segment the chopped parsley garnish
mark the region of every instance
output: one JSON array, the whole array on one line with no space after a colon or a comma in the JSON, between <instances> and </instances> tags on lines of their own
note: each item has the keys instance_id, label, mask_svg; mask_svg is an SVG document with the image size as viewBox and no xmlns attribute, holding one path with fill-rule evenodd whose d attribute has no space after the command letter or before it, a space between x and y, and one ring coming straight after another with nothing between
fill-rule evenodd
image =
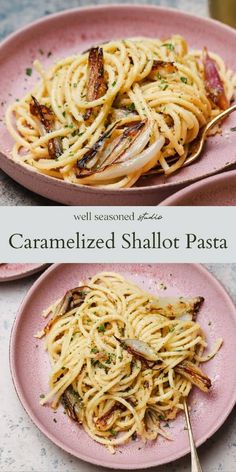
<instances>
[{"instance_id":1,"label":"chopped parsley garnish","mask_svg":"<svg viewBox=\"0 0 236 472\"><path fill-rule=\"evenodd\" d=\"M134 103L132 103L126 107L129 111L135 111L135 107Z\"/></svg>"},{"instance_id":2,"label":"chopped parsley garnish","mask_svg":"<svg viewBox=\"0 0 236 472\"><path fill-rule=\"evenodd\" d=\"M65 117L66 113L64 110L62 113L63 117Z\"/></svg>"},{"instance_id":3,"label":"chopped parsley garnish","mask_svg":"<svg viewBox=\"0 0 236 472\"><path fill-rule=\"evenodd\" d=\"M109 431L111 435L115 437L115 435L116 437L118 433L116 433L118 432L113 429L110 429Z\"/></svg>"},{"instance_id":4,"label":"chopped parsley garnish","mask_svg":"<svg viewBox=\"0 0 236 472\"><path fill-rule=\"evenodd\" d=\"M44 394L40 394L40 398L42 399L46 397L45 396Z\"/></svg>"},{"instance_id":5,"label":"chopped parsley garnish","mask_svg":"<svg viewBox=\"0 0 236 472\"><path fill-rule=\"evenodd\" d=\"M233 127L229 129L231 130L229 131L236 132L236 127Z\"/></svg>"},{"instance_id":6,"label":"chopped parsley garnish","mask_svg":"<svg viewBox=\"0 0 236 472\"><path fill-rule=\"evenodd\" d=\"M81 136L85 133L83 132L81 132L77 129L76 129L72 132L72 136L75 137L76 135L80 137Z\"/></svg>"},{"instance_id":7,"label":"chopped parsley garnish","mask_svg":"<svg viewBox=\"0 0 236 472\"><path fill-rule=\"evenodd\" d=\"M166 43L161 46L163 47L168 47L166 48L170 51L174 51L174 45L171 43Z\"/></svg>"},{"instance_id":8,"label":"chopped parsley garnish","mask_svg":"<svg viewBox=\"0 0 236 472\"><path fill-rule=\"evenodd\" d=\"M180 80L185 84L187 84L188 79L186 78L188 77L180 77Z\"/></svg>"},{"instance_id":9,"label":"chopped parsley garnish","mask_svg":"<svg viewBox=\"0 0 236 472\"><path fill-rule=\"evenodd\" d=\"M107 356L108 356L106 361L104 362L107 364L111 364L111 363L115 356L113 353L108 353Z\"/></svg>"},{"instance_id":10,"label":"chopped parsley garnish","mask_svg":"<svg viewBox=\"0 0 236 472\"><path fill-rule=\"evenodd\" d=\"M78 292L79 296L81 296L82 297L87 295L87 292L83 290L82 290Z\"/></svg>"},{"instance_id":11,"label":"chopped parsley garnish","mask_svg":"<svg viewBox=\"0 0 236 472\"><path fill-rule=\"evenodd\" d=\"M160 287L158 287L162 290L166 290L167 289L166 285L162 282L160 283Z\"/></svg>"},{"instance_id":12,"label":"chopped parsley garnish","mask_svg":"<svg viewBox=\"0 0 236 472\"><path fill-rule=\"evenodd\" d=\"M32 68L26 68L26 75L31 76L32 74Z\"/></svg>"},{"instance_id":13,"label":"chopped parsley garnish","mask_svg":"<svg viewBox=\"0 0 236 472\"><path fill-rule=\"evenodd\" d=\"M116 85L117 81L115 81L112 83L112 87L114 87Z\"/></svg>"},{"instance_id":14,"label":"chopped parsley garnish","mask_svg":"<svg viewBox=\"0 0 236 472\"><path fill-rule=\"evenodd\" d=\"M165 416L163 415L159 415L159 419L163 421L165 420Z\"/></svg>"},{"instance_id":15,"label":"chopped parsley garnish","mask_svg":"<svg viewBox=\"0 0 236 472\"><path fill-rule=\"evenodd\" d=\"M168 84L163 84L162 86L161 84L161 88L164 92L168 87Z\"/></svg>"},{"instance_id":16,"label":"chopped parsley garnish","mask_svg":"<svg viewBox=\"0 0 236 472\"><path fill-rule=\"evenodd\" d=\"M102 325L98 326L98 331L100 332L104 332L106 328L104 324L100 324Z\"/></svg>"},{"instance_id":17,"label":"chopped parsley garnish","mask_svg":"<svg viewBox=\"0 0 236 472\"><path fill-rule=\"evenodd\" d=\"M73 83L73 87L75 88L79 85L77 83Z\"/></svg>"},{"instance_id":18,"label":"chopped parsley garnish","mask_svg":"<svg viewBox=\"0 0 236 472\"><path fill-rule=\"evenodd\" d=\"M96 353L95 354L99 352L97 348L95 347L93 348L92 348L90 352L92 353Z\"/></svg>"},{"instance_id":19,"label":"chopped parsley garnish","mask_svg":"<svg viewBox=\"0 0 236 472\"><path fill-rule=\"evenodd\" d=\"M100 368L105 369L106 372L106 366L103 365L99 360L95 359L91 359L91 364L94 366L96 366Z\"/></svg>"}]
</instances>

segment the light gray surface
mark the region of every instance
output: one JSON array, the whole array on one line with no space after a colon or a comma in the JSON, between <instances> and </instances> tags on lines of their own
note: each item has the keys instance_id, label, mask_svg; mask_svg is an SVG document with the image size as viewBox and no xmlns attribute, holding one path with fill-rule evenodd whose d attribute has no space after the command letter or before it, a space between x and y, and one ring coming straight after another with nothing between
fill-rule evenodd
<instances>
[{"instance_id":1,"label":"light gray surface","mask_svg":"<svg viewBox=\"0 0 236 472\"><path fill-rule=\"evenodd\" d=\"M133 3L145 4L147 3L181 9L198 15L207 16L207 0L153 0L149 1L145 0L130 0L126 1L122 0L99 0L95 1L77 0L0 0L0 40L4 38L12 32L30 22L45 15L66 9L86 5L108 3ZM0 170L0 205L52 205L52 202L25 189L15 182Z\"/></svg>"},{"instance_id":2,"label":"light gray surface","mask_svg":"<svg viewBox=\"0 0 236 472\"><path fill-rule=\"evenodd\" d=\"M0 285L0 343L1 377L0 399L1 411L0 436L0 472L7 472L90 472L101 472L109 470L101 467L92 466L77 459L62 451L48 440L31 422L21 405L17 397L12 383L9 369L8 352L10 334L13 321L20 303L37 276L15 282ZM199 452L204 472L236 472L236 419L234 410L226 422L214 436L204 445L199 448ZM221 281L236 303L236 265L226 264L213 264L207 266L216 277ZM150 470L160 472L190 472L190 459L189 456L165 466Z\"/></svg>"}]
</instances>

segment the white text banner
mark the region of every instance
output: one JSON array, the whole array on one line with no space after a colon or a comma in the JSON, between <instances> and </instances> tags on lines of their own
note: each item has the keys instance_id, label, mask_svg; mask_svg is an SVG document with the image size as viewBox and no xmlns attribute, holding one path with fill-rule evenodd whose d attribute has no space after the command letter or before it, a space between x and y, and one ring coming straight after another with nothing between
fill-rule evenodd
<instances>
[{"instance_id":1,"label":"white text banner","mask_svg":"<svg viewBox=\"0 0 236 472\"><path fill-rule=\"evenodd\" d=\"M236 263L236 207L160 207L17 207L1 207L0 256L1 262L140 262L232 262Z\"/></svg>"}]
</instances>

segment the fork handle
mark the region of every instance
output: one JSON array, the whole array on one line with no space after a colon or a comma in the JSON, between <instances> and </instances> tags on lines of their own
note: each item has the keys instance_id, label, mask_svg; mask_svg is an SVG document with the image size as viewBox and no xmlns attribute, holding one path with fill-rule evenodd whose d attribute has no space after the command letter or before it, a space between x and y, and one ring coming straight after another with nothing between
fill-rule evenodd
<instances>
[{"instance_id":1,"label":"fork handle","mask_svg":"<svg viewBox=\"0 0 236 472\"><path fill-rule=\"evenodd\" d=\"M184 408L186 420L188 431L190 445L191 459L191 472L203 472L199 460L193 436L192 431L190 420L188 407L185 399L183 400Z\"/></svg>"},{"instance_id":2,"label":"fork handle","mask_svg":"<svg viewBox=\"0 0 236 472\"><path fill-rule=\"evenodd\" d=\"M204 129L204 134L208 134L206 133L217 123L225 118L233 112L236 111L236 104L234 104L227 109L223 111L213 119L207 124L205 130Z\"/></svg>"}]
</instances>

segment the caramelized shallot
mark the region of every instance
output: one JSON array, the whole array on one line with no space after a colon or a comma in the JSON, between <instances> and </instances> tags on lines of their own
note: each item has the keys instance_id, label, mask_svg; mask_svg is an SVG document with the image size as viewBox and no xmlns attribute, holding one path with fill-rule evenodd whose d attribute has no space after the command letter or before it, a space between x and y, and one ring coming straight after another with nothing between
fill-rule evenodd
<instances>
[{"instance_id":1,"label":"caramelized shallot","mask_svg":"<svg viewBox=\"0 0 236 472\"><path fill-rule=\"evenodd\" d=\"M171 74L177 71L177 67L175 66L173 62L164 61L160 60L155 60L154 59L153 64L151 71L148 76L148 80L149 79L155 80L156 78L157 73L162 74L164 73Z\"/></svg>"},{"instance_id":2,"label":"caramelized shallot","mask_svg":"<svg viewBox=\"0 0 236 472\"><path fill-rule=\"evenodd\" d=\"M70 290L66 292L66 293L63 298L59 301L55 308L53 312L53 318L51 318L43 330L43 335L46 335L50 330L54 323L61 317L69 310L80 306L84 301L86 295L87 295L89 287L85 286L81 286Z\"/></svg>"},{"instance_id":3,"label":"caramelized shallot","mask_svg":"<svg viewBox=\"0 0 236 472\"><path fill-rule=\"evenodd\" d=\"M125 154L123 157L122 161L116 162L108 168L103 171L97 173L93 177L93 181L98 181L96 182L102 181L105 179L114 179L119 178L126 175L130 175L137 172L149 164L153 159L158 158L158 154L165 142L163 135L155 142L150 146L140 153L132 158L125 160Z\"/></svg>"},{"instance_id":4,"label":"caramelized shallot","mask_svg":"<svg viewBox=\"0 0 236 472\"><path fill-rule=\"evenodd\" d=\"M77 392L75 392L73 388L71 386L66 389L61 398L61 403L62 403L64 407L66 412L70 418L79 423L82 424L83 418L83 404L81 399Z\"/></svg>"},{"instance_id":5,"label":"caramelized shallot","mask_svg":"<svg viewBox=\"0 0 236 472\"><path fill-rule=\"evenodd\" d=\"M51 109L45 105L41 105L36 98L32 95L33 102L30 103L30 111L33 116L37 117L44 131L47 133L54 131L55 116ZM61 156L63 152L62 143L60 137L49 139L48 144L48 153L51 158L55 159Z\"/></svg>"},{"instance_id":6,"label":"caramelized shallot","mask_svg":"<svg viewBox=\"0 0 236 472\"><path fill-rule=\"evenodd\" d=\"M85 179L89 182L89 177L92 176L92 181L101 181L105 179L114 179L137 172L158 156L160 150L164 144L164 139L162 136L150 146L146 147L150 139L151 127L148 120L132 122L125 125L118 122L112 128L102 135L89 151L84 155L82 159L77 162L78 173L77 177Z\"/></svg>"},{"instance_id":7,"label":"caramelized shallot","mask_svg":"<svg viewBox=\"0 0 236 472\"><path fill-rule=\"evenodd\" d=\"M177 318L185 320L195 321L198 313L205 298L199 296L198 297L190 298L165 297L159 297L157 309L160 314L167 317L171 319Z\"/></svg>"},{"instance_id":8,"label":"caramelized shallot","mask_svg":"<svg viewBox=\"0 0 236 472\"><path fill-rule=\"evenodd\" d=\"M76 162L79 169L87 169L92 173L97 172L89 169L89 161L97 154L96 170L102 170L119 160L123 160L132 157L135 153L140 151L144 148L148 141L150 136L150 131L146 121L139 121L134 123L130 123L123 129L121 124L119 122L112 126L108 131L104 133L92 147L83 157L80 161ZM120 135L115 136L119 131Z\"/></svg>"},{"instance_id":9,"label":"caramelized shallot","mask_svg":"<svg viewBox=\"0 0 236 472\"><path fill-rule=\"evenodd\" d=\"M118 410L119 411L124 411L125 409L124 405L120 403L116 402L107 412L98 418L96 419L95 423L97 427L100 431L105 431L111 428L112 425L117 417Z\"/></svg>"},{"instance_id":10,"label":"caramelized shallot","mask_svg":"<svg viewBox=\"0 0 236 472\"><path fill-rule=\"evenodd\" d=\"M152 348L146 343L140 340L136 339L120 339L114 336L117 341L121 344L121 346L135 358L145 365L145 367L150 368L154 370L161 370L164 366L162 360L160 360L158 356Z\"/></svg>"},{"instance_id":11,"label":"caramelized shallot","mask_svg":"<svg viewBox=\"0 0 236 472\"><path fill-rule=\"evenodd\" d=\"M106 91L106 86L104 74L104 66L103 53L103 49L98 47L92 47L89 52L88 63L88 82L86 99L88 102L93 101L103 96ZM85 121L91 116L92 110L91 108L86 110L84 117Z\"/></svg>"},{"instance_id":12,"label":"caramelized shallot","mask_svg":"<svg viewBox=\"0 0 236 472\"><path fill-rule=\"evenodd\" d=\"M148 361L154 361L154 362L158 360L158 357L154 350L146 343L140 340L136 339L123 339L121 340L120 340L127 350L129 352L135 356L144 359Z\"/></svg>"},{"instance_id":13,"label":"caramelized shallot","mask_svg":"<svg viewBox=\"0 0 236 472\"><path fill-rule=\"evenodd\" d=\"M205 86L211 100L220 108L224 110L229 107L229 102L226 96L224 85L217 68L215 61L209 56L206 46L203 50L203 60L205 80Z\"/></svg>"},{"instance_id":14,"label":"caramelized shallot","mask_svg":"<svg viewBox=\"0 0 236 472\"><path fill-rule=\"evenodd\" d=\"M204 392L209 392L209 390L211 386L211 381L207 376L207 375L202 372L201 369L191 362L186 360L185 360L175 367L175 371L179 374L184 377L197 387Z\"/></svg>"}]
</instances>

